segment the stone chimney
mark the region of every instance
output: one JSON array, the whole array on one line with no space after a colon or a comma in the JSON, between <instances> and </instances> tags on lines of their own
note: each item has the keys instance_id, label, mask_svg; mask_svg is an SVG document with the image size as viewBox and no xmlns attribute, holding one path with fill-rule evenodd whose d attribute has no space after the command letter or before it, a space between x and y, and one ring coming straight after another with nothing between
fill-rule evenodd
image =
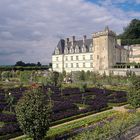
<instances>
[{"instance_id":1,"label":"stone chimney","mask_svg":"<svg viewBox=\"0 0 140 140\"><path fill-rule=\"evenodd\" d=\"M65 46L67 46L69 42L69 38L66 38L65 41Z\"/></svg>"},{"instance_id":2,"label":"stone chimney","mask_svg":"<svg viewBox=\"0 0 140 140\"><path fill-rule=\"evenodd\" d=\"M72 36L72 47L74 44L75 40L75 36Z\"/></svg>"},{"instance_id":3,"label":"stone chimney","mask_svg":"<svg viewBox=\"0 0 140 140\"><path fill-rule=\"evenodd\" d=\"M109 31L109 27L107 26L106 25L104 31Z\"/></svg>"},{"instance_id":4,"label":"stone chimney","mask_svg":"<svg viewBox=\"0 0 140 140\"><path fill-rule=\"evenodd\" d=\"M86 35L84 35L83 38L83 45L85 45L86 39Z\"/></svg>"}]
</instances>

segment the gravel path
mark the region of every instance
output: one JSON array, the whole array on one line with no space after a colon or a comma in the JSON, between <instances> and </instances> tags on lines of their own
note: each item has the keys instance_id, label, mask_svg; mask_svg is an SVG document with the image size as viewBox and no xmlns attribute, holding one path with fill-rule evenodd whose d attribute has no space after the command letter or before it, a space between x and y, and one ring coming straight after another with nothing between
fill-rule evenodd
<instances>
[{"instance_id":1,"label":"gravel path","mask_svg":"<svg viewBox=\"0 0 140 140\"><path fill-rule=\"evenodd\" d=\"M132 140L140 140L140 135L138 136Z\"/></svg>"}]
</instances>

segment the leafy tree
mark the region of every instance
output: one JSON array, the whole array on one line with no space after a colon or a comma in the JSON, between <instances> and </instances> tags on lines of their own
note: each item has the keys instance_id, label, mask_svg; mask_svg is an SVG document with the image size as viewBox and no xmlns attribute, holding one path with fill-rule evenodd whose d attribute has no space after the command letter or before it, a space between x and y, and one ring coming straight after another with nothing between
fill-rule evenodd
<instances>
[{"instance_id":1,"label":"leafy tree","mask_svg":"<svg viewBox=\"0 0 140 140\"><path fill-rule=\"evenodd\" d=\"M138 19L133 19L128 26L124 28L124 32L117 37L122 39L122 44L127 45L125 44L129 45L134 44L139 44L140 42L140 20Z\"/></svg>"},{"instance_id":2,"label":"leafy tree","mask_svg":"<svg viewBox=\"0 0 140 140\"><path fill-rule=\"evenodd\" d=\"M87 85L86 83L82 83L84 84L80 84L79 88L81 93L84 93L86 91Z\"/></svg>"},{"instance_id":3,"label":"leafy tree","mask_svg":"<svg viewBox=\"0 0 140 140\"><path fill-rule=\"evenodd\" d=\"M2 74L2 79L6 79L7 78L8 79L12 77L12 73L9 71L3 71Z\"/></svg>"},{"instance_id":4,"label":"leafy tree","mask_svg":"<svg viewBox=\"0 0 140 140\"><path fill-rule=\"evenodd\" d=\"M64 77L63 73L59 73L58 82L57 86L58 86L61 92L61 97L63 95L62 91L63 89L63 85Z\"/></svg>"},{"instance_id":5,"label":"leafy tree","mask_svg":"<svg viewBox=\"0 0 140 140\"><path fill-rule=\"evenodd\" d=\"M64 79L66 77L66 73L65 69L62 73Z\"/></svg>"},{"instance_id":6,"label":"leafy tree","mask_svg":"<svg viewBox=\"0 0 140 140\"><path fill-rule=\"evenodd\" d=\"M94 84L96 84L98 79L98 74L94 72L91 72L90 79L93 83Z\"/></svg>"},{"instance_id":7,"label":"leafy tree","mask_svg":"<svg viewBox=\"0 0 140 140\"><path fill-rule=\"evenodd\" d=\"M15 66L25 66L25 63L23 61L20 61L16 62Z\"/></svg>"},{"instance_id":8,"label":"leafy tree","mask_svg":"<svg viewBox=\"0 0 140 140\"><path fill-rule=\"evenodd\" d=\"M86 97L84 96L85 90L86 92L87 84L85 83L83 84L81 84L79 88L81 93L82 93L82 101L83 105L85 105Z\"/></svg>"},{"instance_id":9,"label":"leafy tree","mask_svg":"<svg viewBox=\"0 0 140 140\"><path fill-rule=\"evenodd\" d=\"M102 76L104 79L107 77L105 70Z\"/></svg>"},{"instance_id":10,"label":"leafy tree","mask_svg":"<svg viewBox=\"0 0 140 140\"><path fill-rule=\"evenodd\" d=\"M133 106L135 108L140 107L140 77L134 77L136 78L132 79L132 83L129 90L128 95L128 100L129 104Z\"/></svg>"},{"instance_id":11,"label":"leafy tree","mask_svg":"<svg viewBox=\"0 0 140 140\"><path fill-rule=\"evenodd\" d=\"M133 19L128 26L124 28L124 33L122 34L122 38L129 39L136 39L140 38L140 20L136 19Z\"/></svg>"},{"instance_id":12,"label":"leafy tree","mask_svg":"<svg viewBox=\"0 0 140 140\"><path fill-rule=\"evenodd\" d=\"M0 70L0 82L2 79L2 72Z\"/></svg>"},{"instance_id":13,"label":"leafy tree","mask_svg":"<svg viewBox=\"0 0 140 140\"><path fill-rule=\"evenodd\" d=\"M86 81L88 81L90 77L91 73L92 72L88 71L85 73L85 77Z\"/></svg>"},{"instance_id":14,"label":"leafy tree","mask_svg":"<svg viewBox=\"0 0 140 140\"><path fill-rule=\"evenodd\" d=\"M82 70L80 73L79 78L79 80L84 81L85 81L86 77L85 71Z\"/></svg>"},{"instance_id":15,"label":"leafy tree","mask_svg":"<svg viewBox=\"0 0 140 140\"><path fill-rule=\"evenodd\" d=\"M49 63L49 68L52 68L52 63Z\"/></svg>"},{"instance_id":16,"label":"leafy tree","mask_svg":"<svg viewBox=\"0 0 140 140\"><path fill-rule=\"evenodd\" d=\"M6 92L5 97L7 105L6 108L9 108L10 110L11 113L13 111L11 110L15 107L13 107L15 99L11 92L7 93L6 89L5 92Z\"/></svg>"},{"instance_id":17,"label":"leafy tree","mask_svg":"<svg viewBox=\"0 0 140 140\"><path fill-rule=\"evenodd\" d=\"M108 80L108 84L112 85L112 81L114 73L113 75L113 71L110 71L109 73Z\"/></svg>"},{"instance_id":18,"label":"leafy tree","mask_svg":"<svg viewBox=\"0 0 140 140\"><path fill-rule=\"evenodd\" d=\"M55 72L51 72L50 75L50 79L51 83L55 86L57 86L58 82L59 73L54 71Z\"/></svg>"},{"instance_id":19,"label":"leafy tree","mask_svg":"<svg viewBox=\"0 0 140 140\"><path fill-rule=\"evenodd\" d=\"M50 111L50 107L48 98L47 94L46 94L44 89L35 85L35 86L28 91L24 93L23 97L21 98L17 104L16 109L16 113L17 119L19 123L20 127L23 131L23 133L31 137L35 140L42 140L46 133L49 129L49 123Z\"/></svg>"},{"instance_id":20,"label":"leafy tree","mask_svg":"<svg viewBox=\"0 0 140 140\"><path fill-rule=\"evenodd\" d=\"M30 81L31 79L31 72L29 71L21 71L20 74L20 80L21 82L25 82L25 83Z\"/></svg>"},{"instance_id":21,"label":"leafy tree","mask_svg":"<svg viewBox=\"0 0 140 140\"><path fill-rule=\"evenodd\" d=\"M51 89L52 88L48 88L48 96L50 104L50 108L52 108L53 104L51 96L52 96L53 92Z\"/></svg>"},{"instance_id":22,"label":"leafy tree","mask_svg":"<svg viewBox=\"0 0 140 140\"><path fill-rule=\"evenodd\" d=\"M43 65L39 62L37 62L37 66L41 66Z\"/></svg>"}]
</instances>

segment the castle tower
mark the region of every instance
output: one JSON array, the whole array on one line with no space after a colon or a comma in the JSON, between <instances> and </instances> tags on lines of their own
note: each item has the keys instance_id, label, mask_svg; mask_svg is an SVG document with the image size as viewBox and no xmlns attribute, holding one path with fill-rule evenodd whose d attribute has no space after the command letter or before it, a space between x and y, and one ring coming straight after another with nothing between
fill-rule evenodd
<instances>
[{"instance_id":1,"label":"castle tower","mask_svg":"<svg viewBox=\"0 0 140 140\"><path fill-rule=\"evenodd\" d=\"M93 57L94 71L104 70L108 70L110 68L114 65L115 65L115 50L116 38L116 34L107 27L106 27L104 31L95 33L93 35Z\"/></svg>"}]
</instances>

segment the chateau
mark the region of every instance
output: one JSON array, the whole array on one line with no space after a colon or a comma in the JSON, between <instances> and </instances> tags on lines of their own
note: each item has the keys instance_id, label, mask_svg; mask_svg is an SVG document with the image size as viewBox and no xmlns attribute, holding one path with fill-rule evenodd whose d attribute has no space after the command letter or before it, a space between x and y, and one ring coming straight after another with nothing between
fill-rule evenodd
<instances>
[{"instance_id":1,"label":"chateau","mask_svg":"<svg viewBox=\"0 0 140 140\"><path fill-rule=\"evenodd\" d=\"M129 62L129 50L121 46L121 40L117 40L116 34L107 27L104 30L104 31L93 33L92 38L88 39L87 38L85 34L82 39L77 41L74 35L70 40L69 38L65 39L66 40L61 39L56 47L52 56L52 67L54 71L56 71L61 72L65 70L66 72L81 71L81 70L88 71L103 71L111 69L115 64L120 63L125 63Z\"/></svg>"}]
</instances>

